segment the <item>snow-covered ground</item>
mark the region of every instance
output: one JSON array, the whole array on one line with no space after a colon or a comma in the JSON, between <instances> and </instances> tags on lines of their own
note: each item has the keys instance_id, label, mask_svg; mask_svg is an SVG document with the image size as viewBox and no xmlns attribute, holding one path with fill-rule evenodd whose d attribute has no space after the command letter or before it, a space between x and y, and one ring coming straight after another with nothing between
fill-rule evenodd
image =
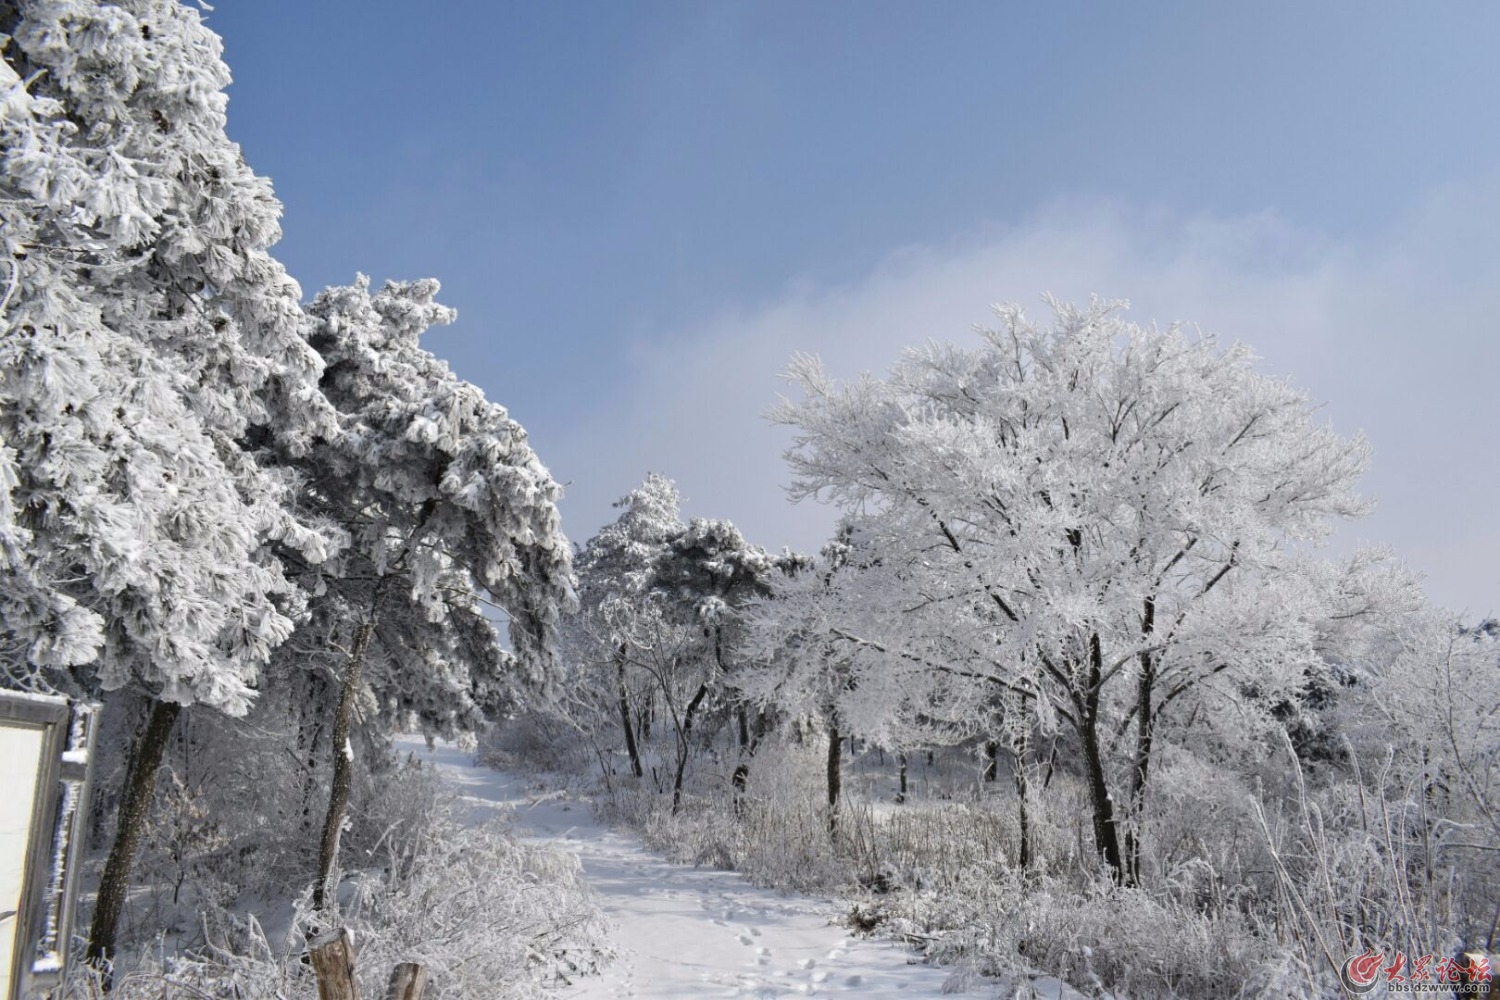
<instances>
[{"instance_id":1,"label":"snow-covered ground","mask_svg":"<svg viewBox=\"0 0 1500 1000\"><path fill-rule=\"evenodd\" d=\"M570 1000L595 1000L730 997L857 996L866 1000L911 1000L941 996L950 971L922 964L911 951L887 941L855 937L839 924L840 910L831 901L783 895L753 886L734 873L669 863L647 852L628 836L610 830L595 822L588 802L557 792L538 793L524 777L473 766L471 754L440 744L430 755L419 738L402 745L438 766L480 816L495 810L513 811L518 834L575 852L613 928L617 960L602 976L581 982L560 994ZM990 998L1015 995L992 984L959 995ZM1057 995L1039 982L1037 996Z\"/></svg>"}]
</instances>

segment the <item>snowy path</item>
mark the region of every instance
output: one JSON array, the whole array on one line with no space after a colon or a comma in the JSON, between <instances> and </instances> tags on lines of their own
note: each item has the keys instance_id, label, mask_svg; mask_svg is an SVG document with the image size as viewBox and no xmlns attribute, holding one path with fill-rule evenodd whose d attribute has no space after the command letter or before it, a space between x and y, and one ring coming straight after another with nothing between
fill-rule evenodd
<instances>
[{"instance_id":1,"label":"snowy path","mask_svg":"<svg viewBox=\"0 0 1500 1000\"><path fill-rule=\"evenodd\" d=\"M604 828L594 820L587 802L528 792L524 778L473 766L469 754L441 745L429 755L419 738L402 747L435 762L475 810L514 810L517 833L575 852L613 927L617 961L598 978L587 980L560 994L568 1000L664 999L709 997L857 996L866 1000L924 1000L941 996L947 971L917 963L910 951L885 941L851 937L835 923L839 910L827 901L778 894L754 887L734 873L671 864L642 850L632 839ZM999 996L993 985L965 996Z\"/></svg>"}]
</instances>

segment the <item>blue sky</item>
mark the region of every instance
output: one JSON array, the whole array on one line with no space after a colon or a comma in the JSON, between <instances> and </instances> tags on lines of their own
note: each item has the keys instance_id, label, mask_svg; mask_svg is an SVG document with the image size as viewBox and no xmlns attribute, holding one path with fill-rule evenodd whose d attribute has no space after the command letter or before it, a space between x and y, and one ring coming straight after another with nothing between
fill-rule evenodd
<instances>
[{"instance_id":1,"label":"blue sky","mask_svg":"<svg viewBox=\"0 0 1500 1000\"><path fill-rule=\"evenodd\" d=\"M1131 298L1136 321L1186 320L1256 347L1266 368L1307 388L1343 432L1366 431L1377 456L1367 487L1382 506L1346 536L1389 545L1425 574L1438 601L1478 614L1500 609L1500 531L1494 519L1497 337L1500 296L1499 8L1492 4L1301 3L550 3L221 0L210 15L234 74L229 129L287 206L280 255L307 292L354 277L438 277L461 319L427 344L514 413L568 491L566 530L580 542L611 516L608 504L653 469L678 479L692 514L731 517L762 545L816 548L830 516L782 501L784 432L760 420L791 350L820 352L838 373L884 369L904 343L963 338L997 300L1040 306L1041 293Z\"/></svg>"}]
</instances>

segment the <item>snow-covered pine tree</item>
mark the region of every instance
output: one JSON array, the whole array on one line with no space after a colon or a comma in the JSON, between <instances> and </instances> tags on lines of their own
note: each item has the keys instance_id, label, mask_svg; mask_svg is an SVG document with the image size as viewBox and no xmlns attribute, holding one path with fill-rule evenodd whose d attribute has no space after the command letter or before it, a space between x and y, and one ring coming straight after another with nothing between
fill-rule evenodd
<instances>
[{"instance_id":1,"label":"snow-covered pine tree","mask_svg":"<svg viewBox=\"0 0 1500 1000\"><path fill-rule=\"evenodd\" d=\"M318 360L300 337L299 291L266 251L278 234L279 206L224 134L226 71L217 40L194 11L171 0L14 0L0 6L0 35L4 35L5 257L5 441L15 454L12 504L18 529L28 533L20 565L12 558L5 596L12 673L68 665L76 686L95 691L133 687L153 699L149 723L132 756L114 845L101 884L89 949L94 958L110 953L136 839L150 801L159 754L181 705L192 701L242 713L261 664L288 632L297 597L265 543L273 537L311 561L327 553L330 539L289 514L290 480L258 465L246 442L274 437L295 449L333 425L316 391Z\"/></svg>"},{"instance_id":2,"label":"snow-covered pine tree","mask_svg":"<svg viewBox=\"0 0 1500 1000\"><path fill-rule=\"evenodd\" d=\"M651 472L643 483L613 504L623 513L586 543L577 561L580 609L566 624L566 640L574 671L596 670L602 672L573 686L599 720L616 710L632 772L639 779L644 772L637 730L652 710L656 685L635 683L632 655L647 639L657 568L671 541L686 528L680 514L681 498L672 480ZM598 703L604 691L613 704L606 708Z\"/></svg>"},{"instance_id":3,"label":"snow-covered pine tree","mask_svg":"<svg viewBox=\"0 0 1500 1000\"><path fill-rule=\"evenodd\" d=\"M615 505L624 512L587 544L579 561L583 612L569 624L576 668L601 670L609 676L595 676L592 690L612 692L633 773L642 774L638 735L644 721L656 716L657 702L674 731L673 805L679 804L695 731L700 733L707 717L735 725L742 770L735 777L741 784L765 720L749 720L748 706L726 680L740 666L742 641L740 610L751 598L768 594L772 578L808 565L806 558L789 552L774 556L747 542L735 526L726 520L697 518L684 525L679 512L680 498L672 481L654 473ZM592 701L586 708L597 720L605 715Z\"/></svg>"},{"instance_id":4,"label":"snow-covered pine tree","mask_svg":"<svg viewBox=\"0 0 1500 1000\"><path fill-rule=\"evenodd\" d=\"M1082 309L1057 304L1052 328L1036 328L1017 307L1000 310L1001 329L984 332L975 350L936 343L908 351L885 379L834 382L811 357L795 358L790 371L801 397L777 407L775 418L796 428L793 495L825 497L845 510L863 553L836 587L857 588L857 599L823 603L850 657L853 679L841 713L879 731L888 715L927 698L947 711L987 711L997 695L1029 705L1044 728L1063 720L1076 735L1100 859L1118 879L1133 879L1136 860L1120 836L1121 810L1139 809L1163 717L1212 688L1215 704L1262 711L1300 689L1311 672L1327 668L1317 649L1317 618L1330 610L1304 581L1292 543L1324 536L1332 521L1365 511L1353 488L1366 463L1367 447L1314 423L1308 399L1283 382L1258 374L1245 347L1221 350L1211 338L1128 325L1113 305L1096 302ZM1107 735L1132 736L1123 767L1110 760ZM1111 790L1120 772L1131 789L1124 802Z\"/></svg>"},{"instance_id":5,"label":"snow-covered pine tree","mask_svg":"<svg viewBox=\"0 0 1500 1000\"><path fill-rule=\"evenodd\" d=\"M746 780L750 759L769 721L759 714L753 722L749 716L750 703L741 697L732 680L743 666L744 632L741 611L751 600L768 596L775 580L809 567L811 559L788 550L776 556L747 541L733 523L723 519L693 518L685 530L672 539L658 566L656 587L667 596L667 605L700 632L700 684L689 704L689 709L717 708L735 729L740 764L733 780L741 787ZM684 745L674 777L674 803L680 799L686 762ZM687 728L694 723L694 711L687 712Z\"/></svg>"},{"instance_id":6,"label":"snow-covered pine tree","mask_svg":"<svg viewBox=\"0 0 1500 1000\"><path fill-rule=\"evenodd\" d=\"M327 365L321 388L339 416L339 431L300 453L289 448L283 458L305 472L304 505L343 527L353 541L340 555L323 563L300 566L298 576L309 595L314 630L348 644L332 736L334 765L330 800L320 844L320 874L314 890L320 906L328 905L352 771L351 729L355 702L369 691L391 717L417 716L430 730L470 729L509 692L523 688L547 699L555 694L560 615L576 606L569 549L556 506L561 490L533 452L521 426L473 385L460 380L418 342L428 327L452 321L453 311L436 303L437 281L388 283L374 295L362 275L354 285L327 289L310 305L309 343ZM508 619L509 652L481 610L485 604L497 607Z\"/></svg>"}]
</instances>

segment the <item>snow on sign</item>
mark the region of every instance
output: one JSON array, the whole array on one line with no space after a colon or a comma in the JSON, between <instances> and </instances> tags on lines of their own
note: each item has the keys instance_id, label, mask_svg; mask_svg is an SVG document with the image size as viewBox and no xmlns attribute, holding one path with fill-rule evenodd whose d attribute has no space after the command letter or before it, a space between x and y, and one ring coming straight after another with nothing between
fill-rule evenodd
<instances>
[{"instance_id":1,"label":"snow on sign","mask_svg":"<svg viewBox=\"0 0 1500 1000\"><path fill-rule=\"evenodd\" d=\"M28 1000L56 984L65 966L73 919L78 835L85 811L96 709L55 697L0 691L0 1000Z\"/></svg>"}]
</instances>

